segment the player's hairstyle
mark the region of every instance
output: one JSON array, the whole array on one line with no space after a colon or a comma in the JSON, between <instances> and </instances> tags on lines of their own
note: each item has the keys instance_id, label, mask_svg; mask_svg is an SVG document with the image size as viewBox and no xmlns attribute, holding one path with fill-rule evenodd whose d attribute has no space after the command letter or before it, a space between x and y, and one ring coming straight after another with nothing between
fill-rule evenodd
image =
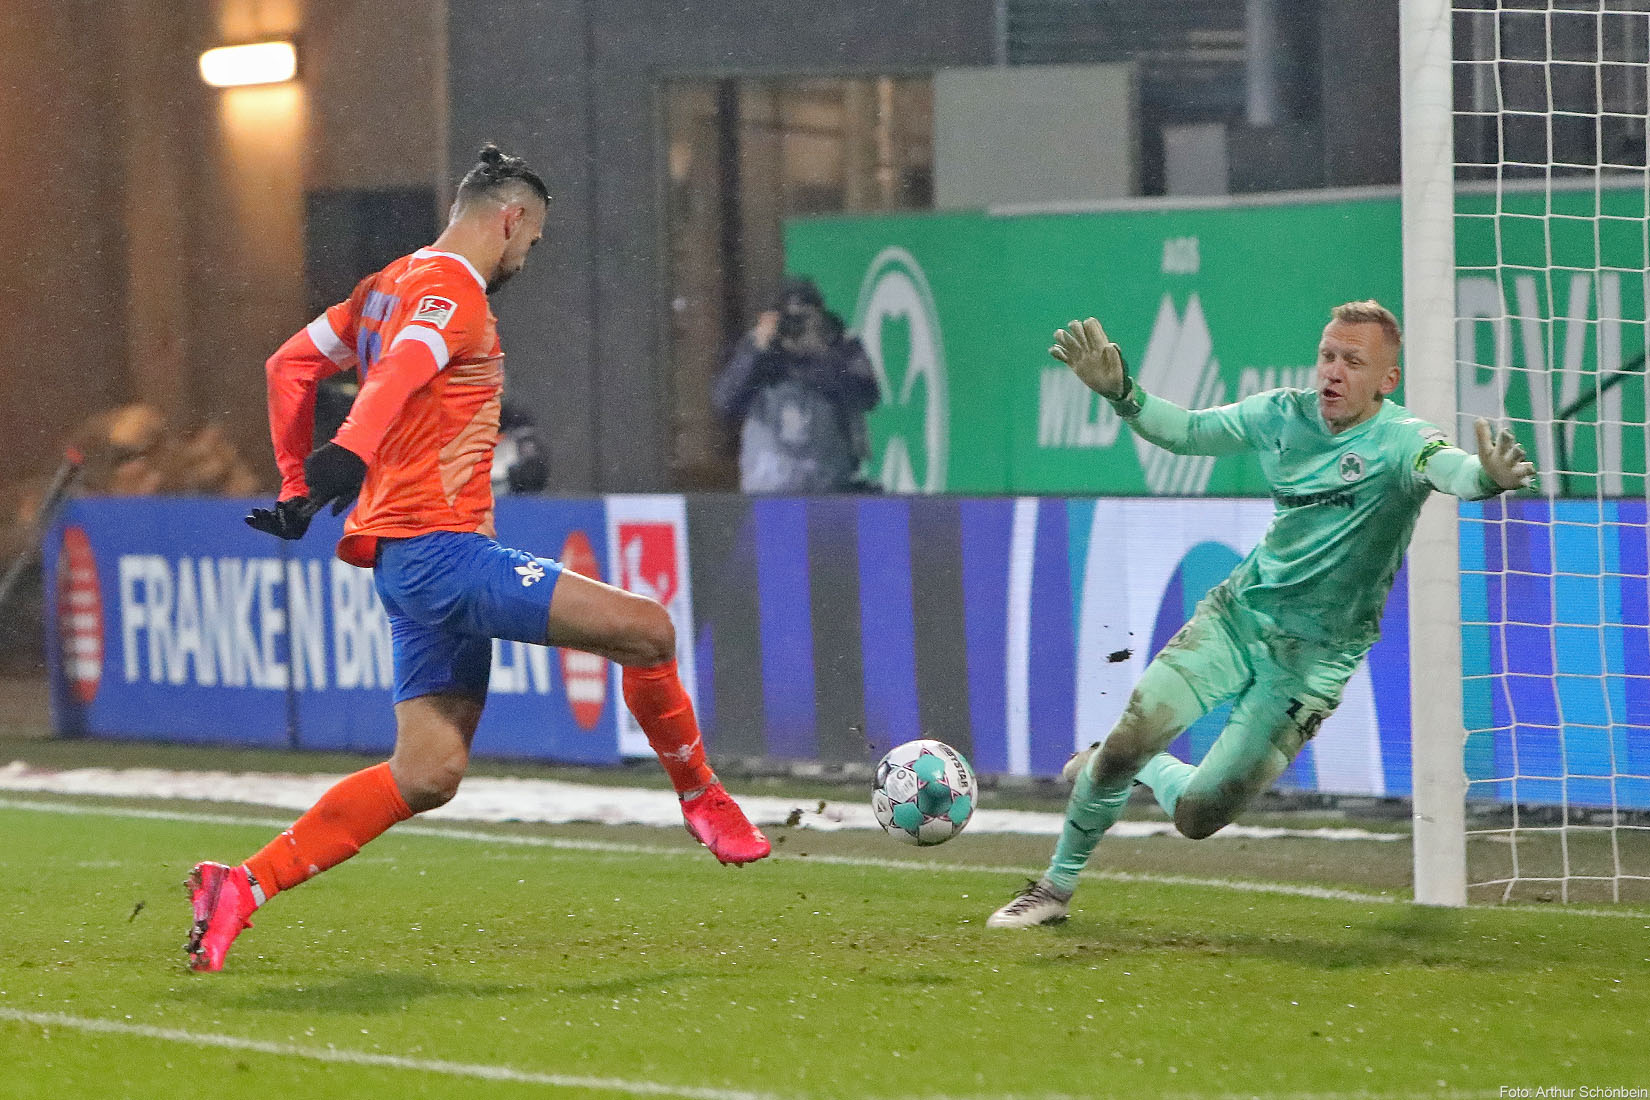
<instances>
[{"instance_id":1,"label":"player's hairstyle","mask_svg":"<svg viewBox=\"0 0 1650 1100\"><path fill-rule=\"evenodd\" d=\"M1393 313L1373 299L1342 303L1331 310L1331 316L1334 321L1350 324L1366 323L1378 325L1396 349L1402 346L1401 326Z\"/></svg>"},{"instance_id":2,"label":"player's hairstyle","mask_svg":"<svg viewBox=\"0 0 1650 1100\"><path fill-rule=\"evenodd\" d=\"M550 198L548 190L540 176L528 167L524 159L505 153L492 143L486 143L479 152L477 162L465 175L458 185L456 200L459 207L464 207L481 198L498 196L501 192L526 189L548 204Z\"/></svg>"}]
</instances>

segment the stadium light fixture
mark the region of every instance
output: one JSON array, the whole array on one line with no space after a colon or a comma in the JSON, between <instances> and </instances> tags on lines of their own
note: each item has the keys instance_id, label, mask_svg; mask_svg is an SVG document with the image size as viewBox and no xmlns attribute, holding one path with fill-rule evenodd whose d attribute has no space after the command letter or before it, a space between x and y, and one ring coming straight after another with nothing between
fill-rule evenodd
<instances>
[{"instance_id":1,"label":"stadium light fixture","mask_svg":"<svg viewBox=\"0 0 1650 1100\"><path fill-rule=\"evenodd\" d=\"M202 79L212 87L225 87L279 83L292 80L296 74L297 61L295 45L287 40L220 47L204 51L198 60Z\"/></svg>"}]
</instances>

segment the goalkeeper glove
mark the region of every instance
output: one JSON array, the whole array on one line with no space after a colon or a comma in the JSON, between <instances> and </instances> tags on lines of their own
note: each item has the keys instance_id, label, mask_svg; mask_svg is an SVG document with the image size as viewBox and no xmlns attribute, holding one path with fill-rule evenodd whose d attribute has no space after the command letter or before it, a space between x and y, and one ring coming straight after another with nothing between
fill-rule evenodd
<instances>
[{"instance_id":1,"label":"goalkeeper glove","mask_svg":"<svg viewBox=\"0 0 1650 1100\"><path fill-rule=\"evenodd\" d=\"M352 504L362 485L366 472L366 463L351 451L333 442L328 442L311 453L304 463L305 476L309 489L308 498L316 512L330 501L333 515L338 515Z\"/></svg>"},{"instance_id":2,"label":"goalkeeper glove","mask_svg":"<svg viewBox=\"0 0 1650 1100\"><path fill-rule=\"evenodd\" d=\"M1119 348L1115 343L1110 342L1098 320L1091 317L1083 321L1074 321L1054 334L1055 344L1049 349L1051 356L1068 365L1084 384L1097 393L1113 402L1128 403L1133 386Z\"/></svg>"},{"instance_id":3,"label":"goalkeeper glove","mask_svg":"<svg viewBox=\"0 0 1650 1100\"><path fill-rule=\"evenodd\" d=\"M1504 427L1492 442L1492 427L1487 420L1479 418L1475 425L1479 457L1484 474L1501 491L1511 491L1526 488L1535 480L1535 466L1526 459L1525 452L1510 430Z\"/></svg>"},{"instance_id":4,"label":"goalkeeper glove","mask_svg":"<svg viewBox=\"0 0 1650 1100\"><path fill-rule=\"evenodd\" d=\"M301 539L306 532L312 518L319 507L303 496L277 501L273 509L255 508L244 518L248 526L281 539L291 541Z\"/></svg>"}]
</instances>

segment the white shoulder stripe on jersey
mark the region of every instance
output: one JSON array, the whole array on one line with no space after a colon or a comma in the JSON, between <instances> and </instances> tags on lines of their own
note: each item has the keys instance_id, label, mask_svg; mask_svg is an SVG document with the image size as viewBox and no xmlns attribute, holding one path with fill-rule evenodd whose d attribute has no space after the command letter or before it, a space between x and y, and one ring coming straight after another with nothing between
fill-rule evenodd
<instances>
[{"instance_id":1,"label":"white shoulder stripe on jersey","mask_svg":"<svg viewBox=\"0 0 1650 1100\"><path fill-rule=\"evenodd\" d=\"M357 358L353 351L342 342L323 313L312 321L306 328L306 332L319 351L341 368L354 367L357 363Z\"/></svg>"},{"instance_id":2,"label":"white shoulder stripe on jersey","mask_svg":"<svg viewBox=\"0 0 1650 1100\"><path fill-rule=\"evenodd\" d=\"M413 254L418 258L441 257L453 260L461 264L470 274L486 294L487 288L487 282L468 259L458 254L427 248L422 248Z\"/></svg>"},{"instance_id":3,"label":"white shoulder stripe on jersey","mask_svg":"<svg viewBox=\"0 0 1650 1100\"><path fill-rule=\"evenodd\" d=\"M391 349L407 340L414 340L426 346L435 358L438 370L444 369L449 362L450 352L444 339L439 332L432 328L423 325L407 324L397 335L391 344Z\"/></svg>"}]
</instances>

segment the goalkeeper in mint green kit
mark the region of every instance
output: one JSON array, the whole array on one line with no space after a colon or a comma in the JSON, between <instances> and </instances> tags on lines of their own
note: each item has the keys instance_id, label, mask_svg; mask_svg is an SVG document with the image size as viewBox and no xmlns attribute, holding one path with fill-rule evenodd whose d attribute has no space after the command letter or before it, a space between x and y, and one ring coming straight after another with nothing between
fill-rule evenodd
<instances>
[{"instance_id":1,"label":"goalkeeper in mint green kit","mask_svg":"<svg viewBox=\"0 0 1650 1100\"><path fill-rule=\"evenodd\" d=\"M1400 383L1400 328L1392 313L1371 300L1337 306L1320 339L1315 390L1277 389L1214 410L1190 411L1145 393L1127 374L1120 352L1093 317L1058 331L1050 353L1106 399L1140 437L1177 454L1222 455L1254 451L1272 491L1277 510L1261 542L1198 606L1193 617L1151 661L1105 740L1073 756L1062 774L1074 783L1062 833L1046 875L988 918L989 927L1028 927L1064 920L1077 878L1101 836L1117 820L1136 780L1148 787L1183 835L1201 840L1228 824L1256 794L1269 787L1337 705L1346 683L1377 637L1381 612L1425 498L1435 489L1471 501L1531 485L1535 469L1508 430L1493 439L1489 423L1478 420L1476 458L1449 443L1443 433L1388 399ZM1192 722L1231 699L1231 718L1201 763L1194 767L1163 751Z\"/></svg>"}]
</instances>

